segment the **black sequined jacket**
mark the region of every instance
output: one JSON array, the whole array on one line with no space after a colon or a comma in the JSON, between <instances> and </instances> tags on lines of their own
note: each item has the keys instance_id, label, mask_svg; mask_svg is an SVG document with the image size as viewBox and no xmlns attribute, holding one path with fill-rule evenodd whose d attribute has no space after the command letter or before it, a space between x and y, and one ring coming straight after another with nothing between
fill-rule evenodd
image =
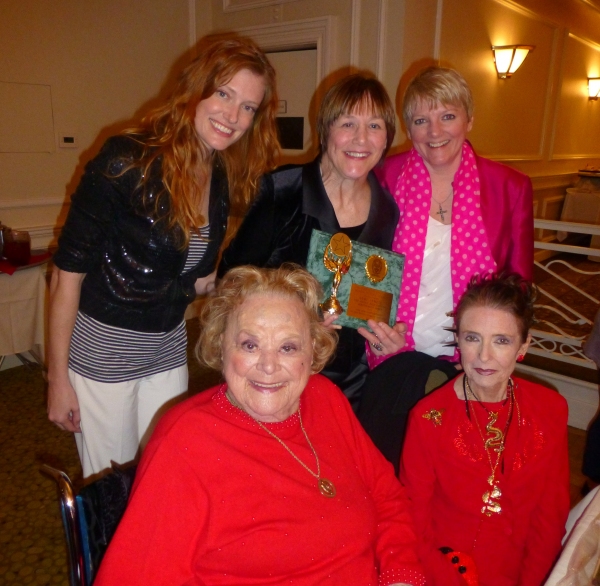
<instances>
[{"instance_id":1,"label":"black sequined jacket","mask_svg":"<svg viewBox=\"0 0 600 586\"><path fill-rule=\"evenodd\" d=\"M195 298L195 282L197 278L208 275L215 267L218 252L226 231L229 206L227 178L224 171L214 166L210 190L209 215L210 229L208 247L200 263L183 275L188 249L180 250L183 235L180 229L166 229L164 221L157 221L152 210L156 197L163 189L160 158L156 160L148 172L152 175L146 185L146 204L143 200L143 188L139 187L140 169L135 167L120 174L132 160L140 157L140 144L126 136L116 136L107 140L98 155L87 164L79 186L72 197L70 210L59 240L59 248L54 257L55 264L64 271L86 274L82 284L79 310L105 324L141 332L164 332L172 330L181 322L187 305ZM159 213L162 217L169 207L169 197L162 197Z\"/></svg>"}]
</instances>

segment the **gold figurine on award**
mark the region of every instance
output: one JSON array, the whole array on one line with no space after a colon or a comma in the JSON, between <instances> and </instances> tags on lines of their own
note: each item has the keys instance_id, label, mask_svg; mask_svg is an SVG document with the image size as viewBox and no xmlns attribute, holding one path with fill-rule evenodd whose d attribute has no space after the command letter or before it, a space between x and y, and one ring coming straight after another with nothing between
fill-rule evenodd
<instances>
[{"instance_id":1,"label":"gold figurine on award","mask_svg":"<svg viewBox=\"0 0 600 586\"><path fill-rule=\"evenodd\" d=\"M323 259L323 263L327 270L334 273L334 277L332 285L330 297L321 304L321 308L324 313L328 313L332 315L338 315L343 313L344 309L337 298L337 292L342 279L343 274L347 273L350 267L352 260L352 243L349 237L343 233L338 233L332 236L324 252Z\"/></svg>"}]
</instances>

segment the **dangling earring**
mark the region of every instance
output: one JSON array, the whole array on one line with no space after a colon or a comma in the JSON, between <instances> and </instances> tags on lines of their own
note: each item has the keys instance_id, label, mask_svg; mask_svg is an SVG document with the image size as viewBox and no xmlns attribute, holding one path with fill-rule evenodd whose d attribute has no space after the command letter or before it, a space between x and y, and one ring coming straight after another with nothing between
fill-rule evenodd
<instances>
[{"instance_id":1,"label":"dangling earring","mask_svg":"<svg viewBox=\"0 0 600 586\"><path fill-rule=\"evenodd\" d=\"M524 354L519 354L517 358L517 362L522 362L524 359Z\"/></svg>"}]
</instances>

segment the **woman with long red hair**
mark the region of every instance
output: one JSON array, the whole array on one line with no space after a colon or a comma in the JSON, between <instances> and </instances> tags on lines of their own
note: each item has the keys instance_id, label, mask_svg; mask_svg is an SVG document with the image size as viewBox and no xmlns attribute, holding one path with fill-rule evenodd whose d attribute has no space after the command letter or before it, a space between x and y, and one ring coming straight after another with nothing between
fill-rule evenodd
<instances>
[{"instance_id":1,"label":"woman with long red hair","mask_svg":"<svg viewBox=\"0 0 600 586\"><path fill-rule=\"evenodd\" d=\"M212 287L215 262L225 234L230 207L244 208L253 198L261 175L273 168L278 145L275 123L277 107L275 72L262 50L251 39L223 34L200 41L199 56L183 72L169 100L143 118L139 125L107 140L98 155L88 165L72 200L69 214L61 235L51 284L48 418L61 428L75 433L85 478L110 466L111 461L121 463L133 460L159 410L187 391L185 308L197 296Z\"/></svg>"}]
</instances>

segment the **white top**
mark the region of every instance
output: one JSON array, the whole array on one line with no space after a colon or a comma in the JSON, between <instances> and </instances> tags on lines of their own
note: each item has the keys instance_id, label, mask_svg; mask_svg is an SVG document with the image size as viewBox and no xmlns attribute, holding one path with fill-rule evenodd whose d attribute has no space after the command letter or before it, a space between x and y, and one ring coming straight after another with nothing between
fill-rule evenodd
<instances>
[{"instance_id":1,"label":"white top","mask_svg":"<svg viewBox=\"0 0 600 586\"><path fill-rule=\"evenodd\" d=\"M451 225L445 225L433 218L429 217L416 313L413 335L416 350L435 357L442 355L454 355L454 347L443 345L454 341L454 334L442 328L446 327L453 327L453 319L445 314L453 310L453 302L450 257L451 231Z\"/></svg>"}]
</instances>

